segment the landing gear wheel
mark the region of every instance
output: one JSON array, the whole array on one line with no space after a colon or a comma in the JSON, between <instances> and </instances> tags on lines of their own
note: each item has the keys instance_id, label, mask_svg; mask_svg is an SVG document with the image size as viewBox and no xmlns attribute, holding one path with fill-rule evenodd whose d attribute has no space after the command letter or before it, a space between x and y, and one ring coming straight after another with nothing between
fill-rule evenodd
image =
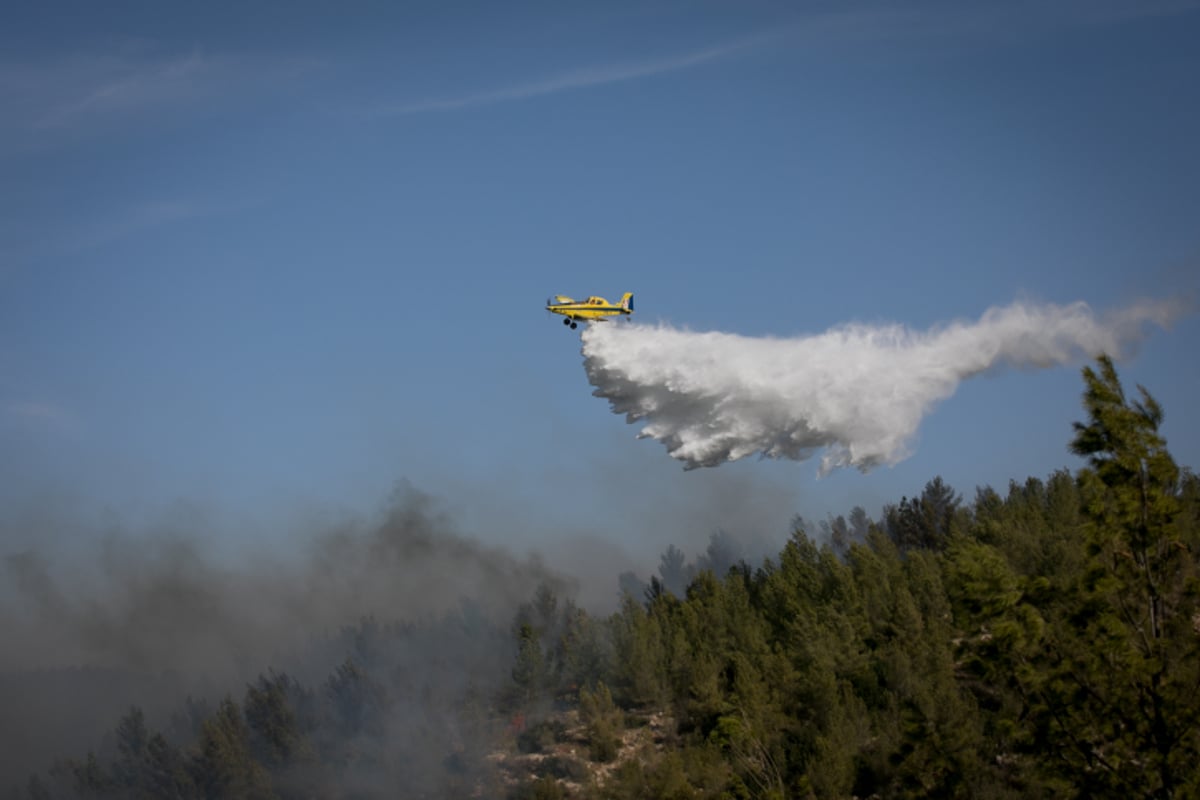
<instances>
[{"instance_id":1,"label":"landing gear wheel","mask_svg":"<svg viewBox=\"0 0 1200 800\"><path fill-rule=\"evenodd\" d=\"M571 325L571 320L567 318L564 318L563 323L565 325Z\"/></svg>"},{"instance_id":2,"label":"landing gear wheel","mask_svg":"<svg viewBox=\"0 0 1200 800\"><path fill-rule=\"evenodd\" d=\"M577 328L577 324L575 322L571 322L570 324L570 328L573 329L573 330Z\"/></svg>"}]
</instances>

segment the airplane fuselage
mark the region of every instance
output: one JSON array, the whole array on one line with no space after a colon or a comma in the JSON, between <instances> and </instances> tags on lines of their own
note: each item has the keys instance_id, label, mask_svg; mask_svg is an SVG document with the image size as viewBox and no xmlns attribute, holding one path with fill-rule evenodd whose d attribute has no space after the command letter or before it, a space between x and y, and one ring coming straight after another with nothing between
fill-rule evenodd
<instances>
[{"instance_id":1,"label":"airplane fuselage","mask_svg":"<svg viewBox=\"0 0 1200 800\"><path fill-rule=\"evenodd\" d=\"M580 302L561 295L550 298L547 302L546 310L564 316L564 324L574 328L579 321L590 322L605 321L613 317L627 317L633 313L632 293L626 293L619 304L611 303L600 296L592 296Z\"/></svg>"}]
</instances>

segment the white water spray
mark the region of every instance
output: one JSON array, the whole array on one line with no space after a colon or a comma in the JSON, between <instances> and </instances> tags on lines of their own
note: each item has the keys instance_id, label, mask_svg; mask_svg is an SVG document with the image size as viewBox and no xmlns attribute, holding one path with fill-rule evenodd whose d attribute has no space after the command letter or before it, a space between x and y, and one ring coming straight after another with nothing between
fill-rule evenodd
<instances>
[{"instance_id":1,"label":"white water spray","mask_svg":"<svg viewBox=\"0 0 1200 800\"><path fill-rule=\"evenodd\" d=\"M904 459L921 420L936 404L952 395L961 380L997 367L1029 369L1063 365L1106 353L1119 358L1143 337L1148 323L1165 326L1184 309L1180 303L1146 302L1099 316L1082 302L1064 306L1016 304L987 310L977 322L956 322L919 332L900 325L847 324L817 335L794 338L755 338L719 332L699 333L662 326L612 324L591 326L582 336L584 365L596 396L608 399L614 412L643 424L640 436L658 440L687 468L713 466L757 453L770 458L808 459L823 449L820 472L852 466L864 471Z\"/></svg>"}]
</instances>

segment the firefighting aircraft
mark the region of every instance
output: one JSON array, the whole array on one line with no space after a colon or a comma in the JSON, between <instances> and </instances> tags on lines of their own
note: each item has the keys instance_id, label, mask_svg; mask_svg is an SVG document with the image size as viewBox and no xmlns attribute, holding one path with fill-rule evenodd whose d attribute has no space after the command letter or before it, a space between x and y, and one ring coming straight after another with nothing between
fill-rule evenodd
<instances>
[{"instance_id":1,"label":"firefighting aircraft","mask_svg":"<svg viewBox=\"0 0 1200 800\"><path fill-rule=\"evenodd\" d=\"M563 295L555 295L548 299L546 305L547 310L564 316L563 324L573 329L577 328L577 321L593 322L607 321L609 317L625 316L627 320L634 310L632 293L624 293L619 304L610 303L602 297L592 296L580 302Z\"/></svg>"}]
</instances>

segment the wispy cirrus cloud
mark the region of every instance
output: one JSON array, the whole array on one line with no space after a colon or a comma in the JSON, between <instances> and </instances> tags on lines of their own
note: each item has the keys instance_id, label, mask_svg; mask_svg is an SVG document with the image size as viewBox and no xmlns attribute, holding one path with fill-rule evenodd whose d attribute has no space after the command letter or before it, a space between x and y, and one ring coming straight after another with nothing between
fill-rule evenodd
<instances>
[{"instance_id":1,"label":"wispy cirrus cloud","mask_svg":"<svg viewBox=\"0 0 1200 800\"><path fill-rule=\"evenodd\" d=\"M762 34L741 38L706 48L668 57L615 63L588 68L564 71L547 77L480 92L393 105L381 105L372 110L371 116L396 116L460 110L521 100L675 72L732 57L763 45L775 38L775 34Z\"/></svg>"},{"instance_id":2,"label":"wispy cirrus cloud","mask_svg":"<svg viewBox=\"0 0 1200 800\"><path fill-rule=\"evenodd\" d=\"M810 33L820 30L820 40L827 44L842 42L916 41L921 42L957 40L985 46L1023 41L1030 37L1076 28L1114 26L1142 20L1170 17L1194 13L1200 10L1200 0L1145 0L1137 4L1123 0L1023 0L1007 3L962 3L955 0L928 0L923 2L901 4L885 2L855 4L807 18L804 28Z\"/></svg>"},{"instance_id":3,"label":"wispy cirrus cloud","mask_svg":"<svg viewBox=\"0 0 1200 800\"><path fill-rule=\"evenodd\" d=\"M933 0L905 5L883 2L858 4L794 16L772 31L745 36L701 49L668 56L605 64L588 68L565 70L542 77L480 91L395 103L382 103L367 111L369 117L389 117L458 111L590 88L681 71L741 55L767 45L808 46L835 46L873 45L881 41L923 41L967 38L974 41L1013 40L1055 29L1120 24L1141 18L1166 17L1195 12L1200 8L1200 0L1148 0L1136 5L1117 0L1054 0L1040 3L1024 2L994 6L956 3L951 0Z\"/></svg>"},{"instance_id":4,"label":"wispy cirrus cloud","mask_svg":"<svg viewBox=\"0 0 1200 800\"><path fill-rule=\"evenodd\" d=\"M105 59L100 64L83 62L67 66L58 76L60 82L57 95L28 122L36 130L47 130L65 127L87 118L193 101L218 90L228 84L237 70L237 59L194 52L181 57L140 62ZM73 68L89 71L71 74Z\"/></svg>"},{"instance_id":5,"label":"wispy cirrus cloud","mask_svg":"<svg viewBox=\"0 0 1200 800\"><path fill-rule=\"evenodd\" d=\"M161 201L151 201L122 209L116 213L78 228L63 244L66 250L86 250L167 224L205 216L216 212L192 201L165 200Z\"/></svg>"},{"instance_id":6,"label":"wispy cirrus cloud","mask_svg":"<svg viewBox=\"0 0 1200 800\"><path fill-rule=\"evenodd\" d=\"M263 200L252 196L230 200L201 200L186 197L149 199L134 203L117 205L80 219L55 219L53 224L31 229L0 225L0 280L8 273L42 264L59 258L74 256L168 227L210 217L236 213L259 205Z\"/></svg>"},{"instance_id":7,"label":"wispy cirrus cloud","mask_svg":"<svg viewBox=\"0 0 1200 800\"><path fill-rule=\"evenodd\" d=\"M10 110L5 127L14 132L45 134L111 116L195 101L227 85L237 70L237 59L193 52L180 56L153 56L116 54L86 55L75 54L16 63L0 64L0 98Z\"/></svg>"},{"instance_id":8,"label":"wispy cirrus cloud","mask_svg":"<svg viewBox=\"0 0 1200 800\"><path fill-rule=\"evenodd\" d=\"M63 432L69 431L77 426L77 420L75 416L65 409L52 403L37 401L17 401L7 403L2 406L4 416L19 424Z\"/></svg>"},{"instance_id":9,"label":"wispy cirrus cloud","mask_svg":"<svg viewBox=\"0 0 1200 800\"><path fill-rule=\"evenodd\" d=\"M20 61L0 60L0 103L7 111L0 119L0 153L43 148L66 137L118 127L125 122L168 110L207 107L271 87L315 67L315 62L291 58L265 58L194 50L184 53L149 52L145 47L132 50L47 56Z\"/></svg>"}]
</instances>

